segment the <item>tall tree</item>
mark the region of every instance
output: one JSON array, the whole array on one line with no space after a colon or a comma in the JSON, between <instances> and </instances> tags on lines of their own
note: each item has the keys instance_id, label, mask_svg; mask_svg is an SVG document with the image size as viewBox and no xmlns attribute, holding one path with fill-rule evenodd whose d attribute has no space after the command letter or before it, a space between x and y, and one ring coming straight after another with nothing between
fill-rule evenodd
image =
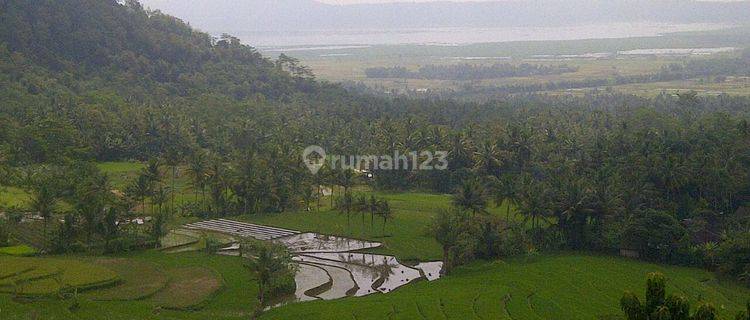
<instances>
[{"instance_id":1,"label":"tall tree","mask_svg":"<svg viewBox=\"0 0 750 320\"><path fill-rule=\"evenodd\" d=\"M38 213L43 218L44 224L44 234L45 246L48 241L48 225L55 212L55 207L58 200L58 196L56 192L50 184L45 179L32 186L29 203L29 207L32 211Z\"/></svg>"},{"instance_id":2,"label":"tall tree","mask_svg":"<svg viewBox=\"0 0 750 320\"><path fill-rule=\"evenodd\" d=\"M453 195L452 200L453 205L457 207L471 212L475 215L478 213L487 213L486 206L487 208L487 194L485 188L478 179L471 179L466 181L458 188L457 192Z\"/></svg>"}]
</instances>

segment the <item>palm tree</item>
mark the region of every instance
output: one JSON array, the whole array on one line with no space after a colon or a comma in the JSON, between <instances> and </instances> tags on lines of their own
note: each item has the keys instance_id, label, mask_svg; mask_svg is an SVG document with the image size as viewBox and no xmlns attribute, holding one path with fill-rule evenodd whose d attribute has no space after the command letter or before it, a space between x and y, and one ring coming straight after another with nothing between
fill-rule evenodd
<instances>
[{"instance_id":1,"label":"palm tree","mask_svg":"<svg viewBox=\"0 0 750 320\"><path fill-rule=\"evenodd\" d=\"M452 201L453 205L459 208L470 211L475 215L478 213L486 213L487 199L484 188L479 181L475 179L471 179L464 182L453 196Z\"/></svg>"},{"instance_id":2,"label":"palm tree","mask_svg":"<svg viewBox=\"0 0 750 320\"><path fill-rule=\"evenodd\" d=\"M565 235L569 245L574 249L578 249L587 241L587 232L586 227L590 215L594 213L591 206L593 198L590 186L581 178L574 177L563 173L563 177L559 177L553 185L553 198L551 202L552 212L555 215L558 229Z\"/></svg>"},{"instance_id":3,"label":"palm tree","mask_svg":"<svg viewBox=\"0 0 750 320\"><path fill-rule=\"evenodd\" d=\"M142 206L142 213L145 217L146 213L146 197L152 193L152 187L151 183L146 175L141 174L129 184L126 190L131 196L139 200Z\"/></svg>"},{"instance_id":4,"label":"palm tree","mask_svg":"<svg viewBox=\"0 0 750 320\"><path fill-rule=\"evenodd\" d=\"M385 230L388 219L389 221L392 217L392 211L390 206L388 202L384 200L383 200L379 202L378 210L377 214L380 215L383 220L382 236L385 237Z\"/></svg>"},{"instance_id":5,"label":"palm tree","mask_svg":"<svg viewBox=\"0 0 750 320\"><path fill-rule=\"evenodd\" d=\"M160 214L164 214L163 209L164 203L166 203L169 197L172 193L169 187L165 186L159 186L154 192L152 198L152 203L157 206L159 210L158 213Z\"/></svg>"},{"instance_id":6,"label":"palm tree","mask_svg":"<svg viewBox=\"0 0 750 320\"><path fill-rule=\"evenodd\" d=\"M327 170L327 166L323 166L316 174L312 175L311 179L313 184L316 189L316 194L317 192L316 198L317 202L316 206L316 211L320 211L321 204L321 200L323 197L323 189L322 191L323 186L327 184L328 180L328 175L331 173Z\"/></svg>"},{"instance_id":7,"label":"palm tree","mask_svg":"<svg viewBox=\"0 0 750 320\"><path fill-rule=\"evenodd\" d=\"M207 184L210 188L211 199L214 205L214 210L216 214L223 213L224 210L226 197L225 192L226 187L225 166L219 158L213 160L209 166L207 173Z\"/></svg>"},{"instance_id":8,"label":"palm tree","mask_svg":"<svg viewBox=\"0 0 750 320\"><path fill-rule=\"evenodd\" d=\"M52 187L45 182L39 182L39 184L35 185L31 191L31 195L29 204L29 208L34 212L36 212L43 218L44 226L44 235L45 245L47 244L48 238L48 224L54 213L56 204L58 200L56 193L52 189Z\"/></svg>"},{"instance_id":9,"label":"palm tree","mask_svg":"<svg viewBox=\"0 0 750 320\"><path fill-rule=\"evenodd\" d=\"M146 166L142 172L152 183L158 183L162 182L163 178L163 174L161 168L161 161L155 158L151 158L148 162Z\"/></svg>"},{"instance_id":10,"label":"palm tree","mask_svg":"<svg viewBox=\"0 0 750 320\"><path fill-rule=\"evenodd\" d=\"M431 231L433 235L442 248L443 252L443 267L441 272L445 274L449 273L451 269L453 260L453 251L459 240L459 223L460 211L456 209L451 210L441 210L435 218L431 227Z\"/></svg>"},{"instance_id":11,"label":"palm tree","mask_svg":"<svg viewBox=\"0 0 750 320\"><path fill-rule=\"evenodd\" d=\"M500 168L502 164L502 154L497 148L496 144L486 141L478 147L477 151L474 154L475 161L474 168L480 176L488 176L497 177L500 172Z\"/></svg>"},{"instance_id":12,"label":"palm tree","mask_svg":"<svg viewBox=\"0 0 750 320\"><path fill-rule=\"evenodd\" d=\"M503 204L507 205L506 206L506 220L510 222L510 212L511 206L517 206L518 196L516 188L516 184L513 176L507 174L503 175L498 179L493 180L492 185L493 192L495 205L499 207Z\"/></svg>"},{"instance_id":13,"label":"palm tree","mask_svg":"<svg viewBox=\"0 0 750 320\"><path fill-rule=\"evenodd\" d=\"M377 199L374 195L371 195L371 196L367 204L367 210L370 212L371 216L371 228L375 227L374 226L374 219L377 212L379 211L380 207L381 201Z\"/></svg>"},{"instance_id":14,"label":"palm tree","mask_svg":"<svg viewBox=\"0 0 750 320\"><path fill-rule=\"evenodd\" d=\"M247 257L249 261L245 264L257 277L259 286L258 299L262 310L266 300L266 291L275 277L288 273L293 273L295 269L290 254L284 247L277 245L252 241L241 242L240 249L242 256Z\"/></svg>"},{"instance_id":15,"label":"palm tree","mask_svg":"<svg viewBox=\"0 0 750 320\"><path fill-rule=\"evenodd\" d=\"M522 186L520 187L519 204L519 212L525 216L524 222L531 220L533 229L537 229L539 225L539 220L546 220L549 211L548 190L544 184L533 180L533 178L528 177L522 180Z\"/></svg>"},{"instance_id":16,"label":"palm tree","mask_svg":"<svg viewBox=\"0 0 750 320\"><path fill-rule=\"evenodd\" d=\"M344 194L348 193L349 189L354 185L355 175L354 171L352 169L348 169L340 172L338 176L338 184L344 188Z\"/></svg>"},{"instance_id":17,"label":"palm tree","mask_svg":"<svg viewBox=\"0 0 750 320\"><path fill-rule=\"evenodd\" d=\"M90 242L105 213L107 206L112 203L112 196L110 182L106 175L95 173L88 177L76 186L74 197L74 206L77 212L84 217L87 240Z\"/></svg>"},{"instance_id":18,"label":"palm tree","mask_svg":"<svg viewBox=\"0 0 750 320\"><path fill-rule=\"evenodd\" d=\"M350 220L350 216L353 209L354 209L355 201L351 194L351 193L346 192L338 201L338 206L340 210L343 210L343 213L346 214L347 218L347 228L351 234Z\"/></svg>"},{"instance_id":19,"label":"palm tree","mask_svg":"<svg viewBox=\"0 0 750 320\"><path fill-rule=\"evenodd\" d=\"M365 213L369 210L368 201L368 200L365 195L361 194L356 197L354 205L355 210L361 214L362 229L361 231L364 236L365 224Z\"/></svg>"},{"instance_id":20,"label":"palm tree","mask_svg":"<svg viewBox=\"0 0 750 320\"><path fill-rule=\"evenodd\" d=\"M188 166L187 171L191 178L191 186L194 191L196 202L198 202L199 190L202 198L202 208L205 209L205 193L207 177L208 165L206 156L203 151L198 151L193 154L188 161Z\"/></svg>"},{"instance_id":21,"label":"palm tree","mask_svg":"<svg viewBox=\"0 0 750 320\"><path fill-rule=\"evenodd\" d=\"M172 147L167 150L165 160L166 158L166 163L171 169L171 173L170 177L171 183L171 190L176 192L176 177L178 174L178 166L180 162L181 156L180 151L173 147ZM170 202L171 210L175 210L175 192L171 192Z\"/></svg>"}]
</instances>

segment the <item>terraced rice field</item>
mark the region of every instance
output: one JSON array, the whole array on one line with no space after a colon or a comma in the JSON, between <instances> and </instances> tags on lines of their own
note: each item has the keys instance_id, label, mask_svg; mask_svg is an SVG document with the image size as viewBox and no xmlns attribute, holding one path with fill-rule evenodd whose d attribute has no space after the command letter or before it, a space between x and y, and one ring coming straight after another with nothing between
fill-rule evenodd
<instances>
[{"instance_id":1,"label":"terraced rice field","mask_svg":"<svg viewBox=\"0 0 750 320\"><path fill-rule=\"evenodd\" d=\"M158 292L153 296L152 300L162 307L170 309L187 309L196 307L205 301L221 288L224 285L221 279L213 270L202 267L188 267L186 268L179 268L170 270L169 273L170 278L166 287Z\"/></svg>"},{"instance_id":2,"label":"terraced rice field","mask_svg":"<svg viewBox=\"0 0 750 320\"><path fill-rule=\"evenodd\" d=\"M363 253L354 253L353 251L377 248L381 243L313 233L301 233L297 231L222 219L189 223L184 228L191 230L205 230L260 240L273 241L284 245L295 255L294 260L304 267L298 269L295 282L301 285L297 290L296 301L308 301L314 299L332 300L352 296L363 296L376 293L387 293L425 276L420 270L401 265L395 257ZM239 246L222 249L223 255L238 250Z\"/></svg>"},{"instance_id":3,"label":"terraced rice field","mask_svg":"<svg viewBox=\"0 0 750 320\"><path fill-rule=\"evenodd\" d=\"M86 295L92 299L104 301L117 300L126 301L144 299L149 297L155 294L166 286L169 279L168 275L155 265L151 263L129 259L117 258L109 259L97 259L93 261L93 264L104 267L118 273L119 279L118 285L113 287L96 290Z\"/></svg>"},{"instance_id":4,"label":"terraced rice field","mask_svg":"<svg viewBox=\"0 0 750 320\"><path fill-rule=\"evenodd\" d=\"M24 296L48 296L57 294L61 290L67 288L71 290L83 290L114 285L119 279L117 273L103 267L75 260L61 259L21 258L0 256L0 269L5 270L7 265L8 272L0 281L0 292L13 293Z\"/></svg>"},{"instance_id":5,"label":"terraced rice field","mask_svg":"<svg viewBox=\"0 0 750 320\"><path fill-rule=\"evenodd\" d=\"M646 273L657 271L664 273L668 278L668 291L684 295L692 301L702 298L715 304L723 318L728 319L743 308L750 297L750 290L736 285L719 282L711 273L697 269L664 266L617 258L573 254L544 256L528 261L522 258L505 261L478 263L458 269L450 276L433 282L422 281L399 289L389 294L344 299L333 301L314 301L288 305L271 310L261 318L268 319L446 319L620 319L619 301L625 289L644 294Z\"/></svg>"}]
</instances>

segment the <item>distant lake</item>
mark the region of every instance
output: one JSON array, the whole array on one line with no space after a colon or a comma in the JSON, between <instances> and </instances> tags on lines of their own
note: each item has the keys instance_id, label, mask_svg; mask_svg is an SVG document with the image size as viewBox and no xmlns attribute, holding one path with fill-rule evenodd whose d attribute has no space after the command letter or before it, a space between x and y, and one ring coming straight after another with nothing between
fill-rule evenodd
<instances>
[{"instance_id":1,"label":"distant lake","mask_svg":"<svg viewBox=\"0 0 750 320\"><path fill-rule=\"evenodd\" d=\"M656 36L662 34L675 32L716 30L730 27L729 25L700 23L692 24L638 23L613 23L609 24L556 27L515 27L493 28L438 28L416 29L366 30L314 30L277 32L271 31L262 32L237 30L229 32L238 37L244 42L266 50L278 47L313 47L330 50L336 47L400 44L458 45L481 43L524 41L565 40L617 38Z\"/></svg>"}]
</instances>

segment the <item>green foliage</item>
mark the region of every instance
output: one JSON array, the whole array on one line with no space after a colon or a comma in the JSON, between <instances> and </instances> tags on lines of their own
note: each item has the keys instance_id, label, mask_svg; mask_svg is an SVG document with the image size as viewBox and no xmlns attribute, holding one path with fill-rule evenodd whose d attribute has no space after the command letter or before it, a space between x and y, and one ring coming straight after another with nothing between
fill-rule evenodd
<instances>
[{"instance_id":1,"label":"green foliage","mask_svg":"<svg viewBox=\"0 0 750 320\"><path fill-rule=\"evenodd\" d=\"M5 219L0 219L0 247L4 247L9 245L10 241L10 233L8 229L7 223Z\"/></svg>"},{"instance_id":2,"label":"green foliage","mask_svg":"<svg viewBox=\"0 0 750 320\"><path fill-rule=\"evenodd\" d=\"M750 320L750 302L748 302L747 305L747 309L748 310L739 312L735 318L735 320Z\"/></svg>"},{"instance_id":3,"label":"green foliage","mask_svg":"<svg viewBox=\"0 0 750 320\"><path fill-rule=\"evenodd\" d=\"M431 228L432 234L443 249L443 272L450 272L454 266L468 262L476 258L490 259L503 258L526 253L529 246L524 228L516 225L510 227L497 216L485 215L469 215L465 210L455 209L441 210L433 220Z\"/></svg>"},{"instance_id":4,"label":"green foliage","mask_svg":"<svg viewBox=\"0 0 750 320\"><path fill-rule=\"evenodd\" d=\"M721 273L729 275L738 278L747 284L750 284L750 235L746 232L735 232L730 234L724 242L719 245L716 260L718 265L717 270Z\"/></svg>"},{"instance_id":5,"label":"green foliage","mask_svg":"<svg viewBox=\"0 0 750 320\"><path fill-rule=\"evenodd\" d=\"M421 66L418 71L414 72L403 67L379 68L366 68L365 73L368 78L395 78L443 80L476 80L515 77L520 77L561 74L565 73L576 72L578 68L565 65L550 66L540 65L533 65L525 63L518 65L497 63L489 66L481 65L464 64L450 65L429 65Z\"/></svg>"},{"instance_id":6,"label":"green foliage","mask_svg":"<svg viewBox=\"0 0 750 320\"><path fill-rule=\"evenodd\" d=\"M214 236L212 235L208 235L203 238L205 245L205 249L206 253L211 254L213 254L217 252L222 246L222 242Z\"/></svg>"},{"instance_id":7,"label":"green foliage","mask_svg":"<svg viewBox=\"0 0 750 320\"><path fill-rule=\"evenodd\" d=\"M293 292L295 288L294 275L296 271L295 265L287 248L281 245L268 242L250 241L241 242L241 252L243 256L248 258L247 267L256 275L259 286L258 300L263 307L269 299Z\"/></svg>"},{"instance_id":8,"label":"green foliage","mask_svg":"<svg viewBox=\"0 0 750 320\"><path fill-rule=\"evenodd\" d=\"M715 308L711 304L704 302L699 303L694 313L690 315L690 303L685 297L672 295L666 296L666 279L662 273L650 273L647 280L646 297L645 303L641 303L636 295L630 292L626 292L619 303L628 320L712 320L717 318L718 314Z\"/></svg>"},{"instance_id":9,"label":"green foliage","mask_svg":"<svg viewBox=\"0 0 750 320\"><path fill-rule=\"evenodd\" d=\"M470 211L474 214L486 212L487 202L488 201L485 187L477 180L466 180L458 189L453 198L453 205L464 210Z\"/></svg>"},{"instance_id":10,"label":"green foliage","mask_svg":"<svg viewBox=\"0 0 750 320\"><path fill-rule=\"evenodd\" d=\"M623 236L623 246L627 248L631 248L638 251L642 258L664 262L673 261L686 247L685 243L686 231L673 216L666 213L653 211L649 211L638 217L630 226L625 229Z\"/></svg>"}]
</instances>

